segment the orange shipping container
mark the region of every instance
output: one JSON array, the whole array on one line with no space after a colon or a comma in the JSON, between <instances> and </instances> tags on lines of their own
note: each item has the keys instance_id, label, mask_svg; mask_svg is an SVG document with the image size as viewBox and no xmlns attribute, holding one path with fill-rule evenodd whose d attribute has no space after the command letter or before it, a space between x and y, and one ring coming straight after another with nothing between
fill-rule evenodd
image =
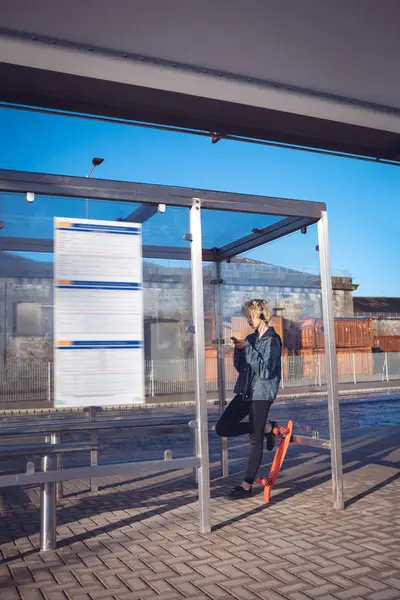
<instances>
[{"instance_id":1,"label":"orange shipping container","mask_svg":"<svg viewBox=\"0 0 400 600\"><path fill-rule=\"evenodd\" d=\"M299 357L303 358L302 359L302 365L303 377L307 379L311 379L311 378L315 377L316 373L317 365L317 358L315 353L313 349L308 348L300 350Z\"/></svg>"},{"instance_id":2,"label":"orange shipping container","mask_svg":"<svg viewBox=\"0 0 400 600\"><path fill-rule=\"evenodd\" d=\"M400 352L400 336L380 335L375 340L373 344L380 348L381 351L386 352Z\"/></svg>"},{"instance_id":3,"label":"orange shipping container","mask_svg":"<svg viewBox=\"0 0 400 600\"><path fill-rule=\"evenodd\" d=\"M337 348L371 348L373 344L373 334L372 319L368 318L364 319L335 319L335 330L336 344ZM323 332L321 330L320 339L317 338L317 345L323 348L324 342Z\"/></svg>"},{"instance_id":4,"label":"orange shipping container","mask_svg":"<svg viewBox=\"0 0 400 600\"><path fill-rule=\"evenodd\" d=\"M284 380L288 380L289 374L289 351L283 347L282 352L282 359L281 363L282 371L282 376Z\"/></svg>"},{"instance_id":5,"label":"orange shipping container","mask_svg":"<svg viewBox=\"0 0 400 600\"><path fill-rule=\"evenodd\" d=\"M212 347L207 347L205 352L206 360L206 379L207 383L217 382L218 378L217 348L214 346Z\"/></svg>"},{"instance_id":6,"label":"orange shipping container","mask_svg":"<svg viewBox=\"0 0 400 600\"><path fill-rule=\"evenodd\" d=\"M372 319L367 318L363 319L335 319L335 335L337 348L371 348L373 344L373 334ZM300 348L324 348L324 325L322 319L309 319L299 323L300 333Z\"/></svg>"},{"instance_id":7,"label":"orange shipping container","mask_svg":"<svg viewBox=\"0 0 400 600\"><path fill-rule=\"evenodd\" d=\"M370 348L353 348L350 352L346 349L337 349L337 354L338 372L339 376L350 376L354 374L359 375L368 375L373 373L373 363L372 352Z\"/></svg>"},{"instance_id":8,"label":"orange shipping container","mask_svg":"<svg viewBox=\"0 0 400 600\"><path fill-rule=\"evenodd\" d=\"M315 337L315 319L306 319L308 320L301 321L296 324L300 331L299 342L299 348L304 349L315 348L316 344Z\"/></svg>"},{"instance_id":9,"label":"orange shipping container","mask_svg":"<svg viewBox=\"0 0 400 600\"><path fill-rule=\"evenodd\" d=\"M354 374L359 375L373 374L373 362L371 348L353 348L350 352L346 349L337 349L337 354L338 374L339 378L345 376L350 376ZM299 352L303 359L303 377L309 379L316 377L318 366L318 355L319 357L319 365L321 377L326 377L325 350L304 349Z\"/></svg>"}]
</instances>

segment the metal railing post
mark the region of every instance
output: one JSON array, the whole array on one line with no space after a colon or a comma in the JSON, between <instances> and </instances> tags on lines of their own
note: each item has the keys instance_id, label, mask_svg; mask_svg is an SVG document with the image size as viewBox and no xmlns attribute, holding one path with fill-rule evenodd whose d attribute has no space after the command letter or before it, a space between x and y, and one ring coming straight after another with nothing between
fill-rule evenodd
<instances>
[{"instance_id":1,"label":"metal railing post","mask_svg":"<svg viewBox=\"0 0 400 600\"><path fill-rule=\"evenodd\" d=\"M94 406L89 406L89 421L94 422L97 420L98 407ZM90 453L90 462L91 466L98 466L98 451L93 449ZM90 480L91 492L98 492L98 479L93 476ZM97 430L91 430L90 435L90 441L97 444L98 440L98 434Z\"/></svg>"},{"instance_id":2,"label":"metal railing post","mask_svg":"<svg viewBox=\"0 0 400 600\"><path fill-rule=\"evenodd\" d=\"M217 261L216 266L215 297L216 329L217 343L217 367L218 389L218 414L221 415L225 409L226 403L226 388L225 365L224 339L223 316L223 293L222 288L223 282L221 270L221 263ZM221 438L221 467L223 477L229 476L228 438Z\"/></svg>"},{"instance_id":3,"label":"metal railing post","mask_svg":"<svg viewBox=\"0 0 400 600\"><path fill-rule=\"evenodd\" d=\"M353 380L354 384L357 384L356 369L355 355L353 351L352 355L353 371Z\"/></svg>"},{"instance_id":4,"label":"metal railing post","mask_svg":"<svg viewBox=\"0 0 400 600\"><path fill-rule=\"evenodd\" d=\"M50 404L52 400L52 384L51 386L52 378L52 366L50 361L48 361L47 366L47 399Z\"/></svg>"},{"instance_id":5,"label":"metal railing post","mask_svg":"<svg viewBox=\"0 0 400 600\"><path fill-rule=\"evenodd\" d=\"M338 376L335 335L331 270L329 245L328 218L326 211L321 211L321 218L318 223L318 236L320 259L322 306L323 312L325 335L326 374L327 380L329 426L331 445L331 458L333 509L344 509L343 471L342 458L340 417L338 395Z\"/></svg>"},{"instance_id":6,"label":"metal railing post","mask_svg":"<svg viewBox=\"0 0 400 600\"><path fill-rule=\"evenodd\" d=\"M154 382L154 363L153 359L150 360L151 366L150 376L151 390L151 397L154 397L155 395Z\"/></svg>"},{"instance_id":7,"label":"metal railing post","mask_svg":"<svg viewBox=\"0 0 400 600\"><path fill-rule=\"evenodd\" d=\"M313 358L313 371L315 372L314 381L314 385L317 385L318 379L318 355L314 355Z\"/></svg>"},{"instance_id":8,"label":"metal railing post","mask_svg":"<svg viewBox=\"0 0 400 600\"><path fill-rule=\"evenodd\" d=\"M322 385L321 370L321 357L319 353L317 356L318 380L319 387L323 386Z\"/></svg>"},{"instance_id":9,"label":"metal railing post","mask_svg":"<svg viewBox=\"0 0 400 600\"><path fill-rule=\"evenodd\" d=\"M41 484L40 491L40 551L56 550L56 486L55 482L47 482ZM56 457L53 455L47 455L42 457L42 469L44 472L53 471L55 467L55 461ZM54 433L51 436L51 443L56 443Z\"/></svg>"},{"instance_id":10,"label":"metal railing post","mask_svg":"<svg viewBox=\"0 0 400 600\"><path fill-rule=\"evenodd\" d=\"M385 367L386 381L389 382L389 376L388 359L388 354L386 351L385 356Z\"/></svg>"},{"instance_id":11,"label":"metal railing post","mask_svg":"<svg viewBox=\"0 0 400 600\"><path fill-rule=\"evenodd\" d=\"M193 204L190 210L191 271L192 291L192 304L194 331L195 373L196 418L198 425L198 456L200 460L200 465L198 472L199 515L200 525L200 533L207 533L211 532L210 513L210 478L208 436L208 425L207 402L205 372L205 344L204 321L204 304L202 250L201 213L199 199L193 199Z\"/></svg>"}]
</instances>

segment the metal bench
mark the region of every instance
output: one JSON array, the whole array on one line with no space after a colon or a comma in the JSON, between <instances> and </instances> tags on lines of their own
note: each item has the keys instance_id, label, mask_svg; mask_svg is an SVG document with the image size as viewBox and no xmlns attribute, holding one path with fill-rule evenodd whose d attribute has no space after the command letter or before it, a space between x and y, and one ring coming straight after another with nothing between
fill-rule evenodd
<instances>
[{"instance_id":1,"label":"metal bench","mask_svg":"<svg viewBox=\"0 0 400 600\"><path fill-rule=\"evenodd\" d=\"M90 451L97 451L97 444L92 442L79 442L57 443L53 436L52 443L40 443L16 445L0 445L0 457L31 456L41 456L42 460L42 472L45 473L55 470L55 457L63 454ZM40 544L41 552L56 548L56 516L57 484L53 481L45 481L40 483ZM35 473L35 468L33 462L28 462L26 468L26 475L31 475Z\"/></svg>"},{"instance_id":2,"label":"metal bench","mask_svg":"<svg viewBox=\"0 0 400 600\"><path fill-rule=\"evenodd\" d=\"M46 436L51 443L29 443L21 445L0 445L0 456L27 456L42 455L42 472L35 472L33 463L28 463L26 472L12 475L0 475L0 487L16 485L40 484L41 488L40 500L41 522L40 540L41 551L56 549L56 510L57 486L61 486L63 481L76 478L91 478L91 491L98 491L97 478L118 475L140 475L152 472L161 472L170 470L192 468L195 480L200 462L197 449L197 439L198 423L194 420L188 422L181 418L168 418L161 423L155 419L129 420L120 420L116 419L79 422L56 422L43 424L8 426L0 430L0 438L11 440L16 437ZM97 434L99 430L133 429L140 430L148 429L164 431L178 430L187 431L188 425L193 438L193 455L189 457L173 459L171 450L165 450L164 460L152 460L137 462L121 462L110 464L98 465L98 455ZM55 469L62 464L56 465L55 458L67 453L91 451L91 465L87 467L79 467ZM294 435L291 440L294 443L323 448L330 448L330 440ZM61 442L62 433L75 433L90 431L92 440L88 442ZM228 475L228 440L222 437L221 456L221 463L224 476ZM215 430L216 420L211 420L208 425L210 432Z\"/></svg>"},{"instance_id":3,"label":"metal bench","mask_svg":"<svg viewBox=\"0 0 400 600\"><path fill-rule=\"evenodd\" d=\"M7 426L0 430L0 440L11 442L7 444L0 444L0 457L25 456L42 456L42 472L35 472L34 463L27 463L26 472L9 475L0 475L0 487L16 485L41 484L40 503L41 520L40 529L40 551L56 549L56 499L62 496L62 482L73 478L90 477L92 491L98 491L97 476L107 476L121 474L138 474L149 471L161 471L192 467L195 473L200 463L197 455L181 459L173 459L171 449L164 452L164 460L147 461L134 463L126 462L98 466L98 455L97 434L99 430L138 429L188 431L188 421L181 418L168 418L161 424L153 419L131 420L122 420L114 419L97 421L94 419L82 422L50 422L43 424L17 425ZM65 453L89 451L91 456L90 467L61 468L61 458ZM72 442L62 442L62 433L80 433L89 432L92 441ZM27 443L16 445L13 440L44 436L48 443ZM194 430L190 429L193 436L195 438Z\"/></svg>"},{"instance_id":4,"label":"metal bench","mask_svg":"<svg viewBox=\"0 0 400 600\"><path fill-rule=\"evenodd\" d=\"M97 444L98 435L98 431L125 429L148 429L164 431L168 431L175 430L183 432L187 430L188 424L187 418L177 417L172 417L165 419L162 423L158 422L153 418L135 419L123 419L96 420L97 410L89 410L89 421L82 421L48 422L44 424L16 425L7 426L0 429L0 439L6 437L10 439L17 437L27 437L48 436L50 432L56 442L61 442L63 433L71 433L90 432L90 441ZM98 465L98 448L90 451L90 465L94 467ZM90 477L91 492L98 492L98 482L96 477ZM62 498L62 481L57 485L57 491L58 497ZM62 464L62 454L57 459L57 467L60 468ZM90 407L90 409L95 409L98 407ZM192 446L195 448L195 441Z\"/></svg>"}]
</instances>

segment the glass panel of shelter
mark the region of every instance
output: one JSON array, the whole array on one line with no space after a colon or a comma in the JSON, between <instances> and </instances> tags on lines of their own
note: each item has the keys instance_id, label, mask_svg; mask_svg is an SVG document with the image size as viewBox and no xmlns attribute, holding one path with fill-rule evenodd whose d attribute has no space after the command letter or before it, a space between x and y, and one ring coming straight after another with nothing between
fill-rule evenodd
<instances>
[{"instance_id":1,"label":"glass panel of shelter","mask_svg":"<svg viewBox=\"0 0 400 600\"><path fill-rule=\"evenodd\" d=\"M281 337L283 343L282 358L282 379L278 397L271 410L271 418L284 425L290 417L294 423L294 434L318 436L329 438L326 396L320 396L325 388L325 367L323 343L323 333L317 228L313 226L308 228L307 235L296 233L233 258L222 264L224 325L225 351L226 398L232 397L237 374L233 366L233 345L230 338L244 339L251 331L242 311L243 303L252 298L263 298L268 301L273 315L270 323ZM321 332L316 343L310 332Z\"/></svg>"},{"instance_id":2,"label":"glass panel of shelter","mask_svg":"<svg viewBox=\"0 0 400 600\"><path fill-rule=\"evenodd\" d=\"M54 401L53 368L53 258L52 247L55 216L114 221L128 216L138 209L139 205L123 202L48 197L36 195L30 203L25 194L1 194L3 228L0 232L0 242L21 239L10 251L0 252L0 265L1 365L0 408L50 408ZM189 230L189 212L187 208L168 207L165 213L157 211L143 223L143 244L161 247L162 257L143 258L145 375L146 406L125 408L106 407L99 418L134 418L155 417L163 423L170 417L181 417L185 424L194 417L194 360L191 303L190 243L182 238ZM133 459L161 458L166 447L172 449L174 457L192 455L192 438L188 425L166 432L134 432L125 429L117 438L114 434L100 434L104 460L125 458L126 444L131 447ZM187 249L188 260L173 260L168 258L168 248L173 246ZM37 414L36 420L66 418L59 413ZM66 409L69 419L86 419L87 415L81 411L71 413ZM37 244L48 252L25 250L38 249Z\"/></svg>"}]
</instances>

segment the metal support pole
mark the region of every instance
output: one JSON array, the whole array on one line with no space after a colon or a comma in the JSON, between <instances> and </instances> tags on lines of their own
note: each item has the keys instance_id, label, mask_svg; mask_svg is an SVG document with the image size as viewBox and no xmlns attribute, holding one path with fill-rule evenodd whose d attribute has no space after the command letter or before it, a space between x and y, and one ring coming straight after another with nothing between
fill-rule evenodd
<instances>
[{"instance_id":1,"label":"metal support pole","mask_svg":"<svg viewBox=\"0 0 400 600\"><path fill-rule=\"evenodd\" d=\"M89 406L89 420L94 423L97 419L97 415L98 407L94 406ZM90 462L91 466L98 466L98 451L93 449L90 453ZM98 492L98 479L93 477L90 479L91 491L94 492ZM90 433L90 441L96 443L98 442L98 434L97 430L92 430Z\"/></svg>"},{"instance_id":2,"label":"metal support pole","mask_svg":"<svg viewBox=\"0 0 400 600\"><path fill-rule=\"evenodd\" d=\"M41 521L40 530L40 551L56 550L56 482L47 482L41 484L40 493L40 517ZM47 455L42 457L42 470L45 472L54 470L56 461L55 455ZM51 434L51 443L56 443L55 434Z\"/></svg>"},{"instance_id":3,"label":"metal support pole","mask_svg":"<svg viewBox=\"0 0 400 600\"><path fill-rule=\"evenodd\" d=\"M217 365L219 410L218 411L220 416L225 409L226 403L226 388L224 340L223 313L223 295L222 284L223 286L221 263L217 261L216 266L215 303L216 325L217 349ZM229 476L228 438L221 438L221 465L223 477Z\"/></svg>"},{"instance_id":4,"label":"metal support pole","mask_svg":"<svg viewBox=\"0 0 400 600\"><path fill-rule=\"evenodd\" d=\"M200 527L200 533L207 533L211 532L210 515L210 479L208 437L208 423L205 366L205 344L204 321L203 275L202 252L201 213L199 199L194 199L190 212L191 259L192 299L193 321L194 326L195 376L196 418L198 425L198 456L200 460L200 466L198 470L199 511Z\"/></svg>"},{"instance_id":5,"label":"metal support pole","mask_svg":"<svg viewBox=\"0 0 400 600\"><path fill-rule=\"evenodd\" d=\"M334 321L332 285L328 227L328 219L326 211L322 211L320 220L318 224L318 234L320 258L321 284L325 339L326 373L327 381L329 425L331 445L331 460L333 503L333 509L344 509L343 474L341 440L340 417L338 397L338 378Z\"/></svg>"},{"instance_id":6,"label":"metal support pole","mask_svg":"<svg viewBox=\"0 0 400 600\"><path fill-rule=\"evenodd\" d=\"M352 357L353 371L353 380L354 384L357 384L356 370L356 366L355 355L356 354L352 353Z\"/></svg>"}]
</instances>

